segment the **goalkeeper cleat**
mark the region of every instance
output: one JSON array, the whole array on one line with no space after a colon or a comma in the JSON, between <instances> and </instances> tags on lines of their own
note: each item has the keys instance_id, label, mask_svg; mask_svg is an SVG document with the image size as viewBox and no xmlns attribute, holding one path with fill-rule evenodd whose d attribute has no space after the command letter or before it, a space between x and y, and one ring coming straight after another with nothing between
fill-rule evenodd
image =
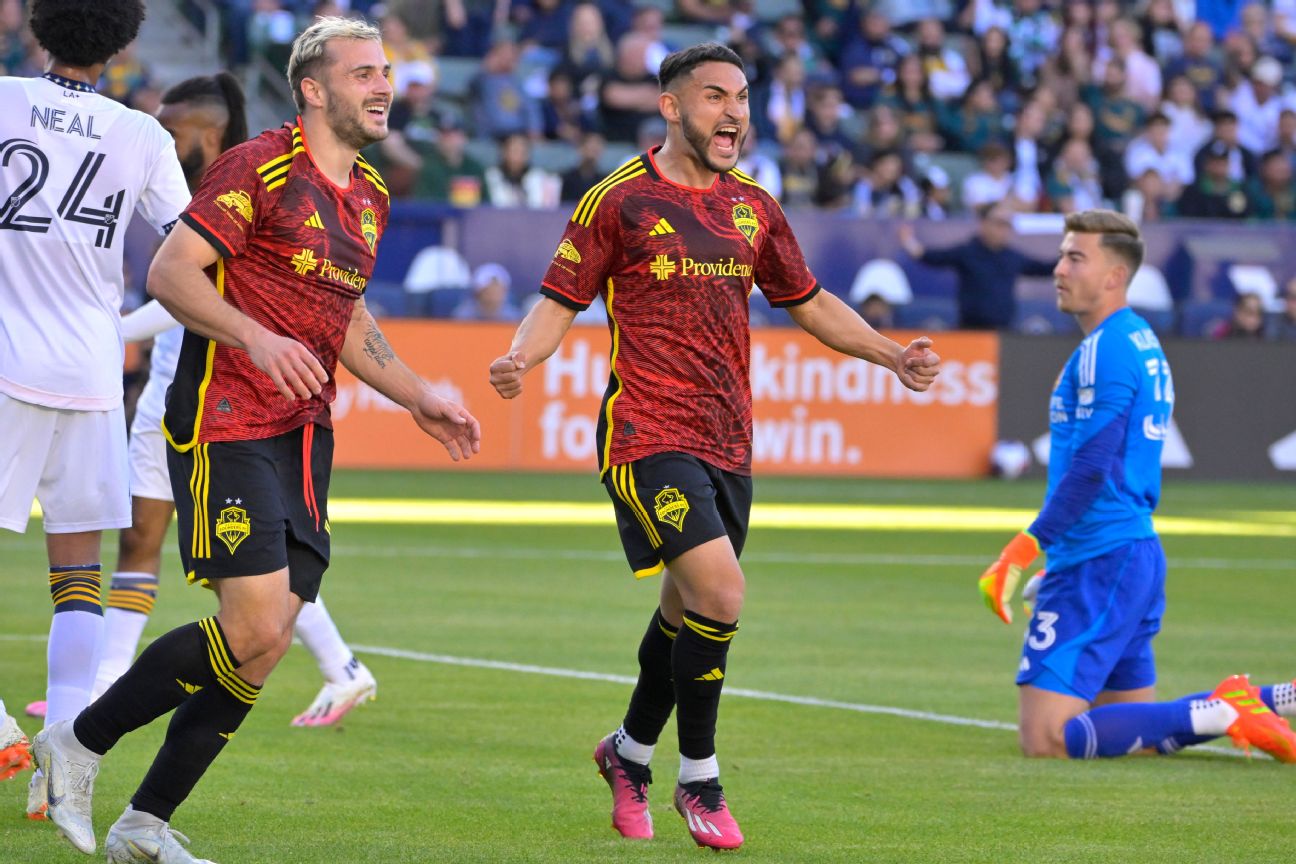
<instances>
[{"instance_id":1,"label":"goalkeeper cleat","mask_svg":"<svg viewBox=\"0 0 1296 864\"><path fill-rule=\"evenodd\" d=\"M40 700L29 703L24 710L27 716L39 719L45 718L47 711L47 702L44 700Z\"/></svg>"},{"instance_id":2,"label":"goalkeeper cleat","mask_svg":"<svg viewBox=\"0 0 1296 864\"><path fill-rule=\"evenodd\" d=\"M185 848L190 842L188 837L170 828L168 823L147 814L139 813L130 807L109 830L106 840L106 856L109 864L133 864L138 861L147 864L216 864L206 859L197 859Z\"/></svg>"},{"instance_id":3,"label":"goalkeeper cleat","mask_svg":"<svg viewBox=\"0 0 1296 864\"><path fill-rule=\"evenodd\" d=\"M47 821L48 817L47 788L44 773L38 769L34 772L29 784L26 811L26 818L35 821Z\"/></svg>"},{"instance_id":4,"label":"goalkeeper cleat","mask_svg":"<svg viewBox=\"0 0 1296 864\"><path fill-rule=\"evenodd\" d=\"M0 780L7 780L31 766L30 744L26 736L18 726L15 720L6 713L0 712Z\"/></svg>"},{"instance_id":5,"label":"goalkeeper cleat","mask_svg":"<svg viewBox=\"0 0 1296 864\"><path fill-rule=\"evenodd\" d=\"M651 839L653 835L653 826L647 798L647 787L652 781L650 767L623 758L617 753L614 741L615 733L599 742L593 756L599 774L607 783L612 793L613 803L611 814L613 828L624 837L632 839Z\"/></svg>"},{"instance_id":6,"label":"goalkeeper cleat","mask_svg":"<svg viewBox=\"0 0 1296 864\"><path fill-rule=\"evenodd\" d=\"M675 791L674 801L676 809L686 820L690 834L698 846L721 850L737 849L742 845L744 838L728 807L721 787L716 778L707 780L678 784Z\"/></svg>"},{"instance_id":7,"label":"goalkeeper cleat","mask_svg":"<svg viewBox=\"0 0 1296 864\"><path fill-rule=\"evenodd\" d=\"M376 679L363 663L357 663L355 669L350 672L352 678L343 682L326 682L308 708L292 720L291 725L297 727L329 726L336 723L353 708L364 702L376 699L377 685Z\"/></svg>"},{"instance_id":8,"label":"goalkeeper cleat","mask_svg":"<svg viewBox=\"0 0 1296 864\"><path fill-rule=\"evenodd\" d=\"M1248 678L1242 675L1233 675L1221 682L1210 697L1224 701L1237 712L1237 719L1225 730L1236 746L1245 749L1249 754L1251 745L1263 751L1279 761L1286 763L1296 763L1296 737L1287 721L1273 712L1262 700L1259 689L1251 684Z\"/></svg>"},{"instance_id":9,"label":"goalkeeper cleat","mask_svg":"<svg viewBox=\"0 0 1296 864\"><path fill-rule=\"evenodd\" d=\"M90 854L97 848L92 822L92 801L94 781L99 768L99 758L79 761L58 745L57 738L61 733L72 734L70 727L71 721L61 721L37 734L32 745L33 754L44 775L47 787L48 817L68 841L80 851Z\"/></svg>"}]
</instances>

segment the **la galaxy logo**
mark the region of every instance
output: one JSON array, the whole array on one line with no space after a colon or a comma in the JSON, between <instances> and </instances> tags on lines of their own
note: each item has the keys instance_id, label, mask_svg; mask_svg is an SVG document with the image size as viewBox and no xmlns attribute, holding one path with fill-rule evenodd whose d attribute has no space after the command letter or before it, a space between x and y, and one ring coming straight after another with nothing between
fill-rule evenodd
<instances>
[{"instance_id":1,"label":"la galaxy logo","mask_svg":"<svg viewBox=\"0 0 1296 864\"><path fill-rule=\"evenodd\" d=\"M233 506L222 509L218 517L215 534L225 543L231 555L235 553L239 544L250 535L251 529L250 522L245 509L240 507Z\"/></svg>"},{"instance_id":2,"label":"la galaxy logo","mask_svg":"<svg viewBox=\"0 0 1296 864\"><path fill-rule=\"evenodd\" d=\"M372 208L367 208L361 212L361 232L372 254L375 254L376 243L378 234L377 227L376 213Z\"/></svg>"},{"instance_id":3,"label":"la galaxy logo","mask_svg":"<svg viewBox=\"0 0 1296 864\"><path fill-rule=\"evenodd\" d=\"M732 212L734 224L750 243L754 247L754 238L760 227L751 206L745 203L735 205Z\"/></svg>"},{"instance_id":4,"label":"la galaxy logo","mask_svg":"<svg viewBox=\"0 0 1296 864\"><path fill-rule=\"evenodd\" d=\"M216 203L224 208L227 212L231 210L238 213L244 220L250 223L253 218L253 209L250 197L247 193L241 190L231 190L230 192L220 195L216 199Z\"/></svg>"},{"instance_id":5,"label":"la galaxy logo","mask_svg":"<svg viewBox=\"0 0 1296 864\"><path fill-rule=\"evenodd\" d=\"M677 488L667 487L657 494L654 501L655 507L655 514L658 520L674 527L682 533L682 526L690 507L689 503L685 497Z\"/></svg>"}]
</instances>

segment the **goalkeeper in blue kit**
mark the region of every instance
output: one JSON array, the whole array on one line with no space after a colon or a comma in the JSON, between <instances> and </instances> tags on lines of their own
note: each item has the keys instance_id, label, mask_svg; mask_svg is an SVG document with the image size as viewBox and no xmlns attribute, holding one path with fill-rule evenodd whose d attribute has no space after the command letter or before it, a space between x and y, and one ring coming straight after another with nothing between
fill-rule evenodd
<instances>
[{"instance_id":1,"label":"goalkeeper in blue kit","mask_svg":"<svg viewBox=\"0 0 1296 864\"><path fill-rule=\"evenodd\" d=\"M1283 762L1296 762L1296 737L1284 716L1296 716L1296 689L1291 682L1260 688L1241 675L1229 675L1215 689L1170 702L1155 702L1156 671L1152 645L1165 609L1165 558L1151 519L1159 498L1161 451L1173 409L1174 387L1169 364L1151 327L1126 304L1127 285L1142 262L1144 246L1135 223L1114 211L1092 210L1068 215L1055 276L1059 309L1075 316L1085 336L1056 381L1049 404L1051 443L1046 501L1034 523L1012 540L980 579L979 588L988 607L1007 623L1012 623L1011 599L1022 573L1044 551L1048 557L1047 577L1040 579L1018 670L1021 748L1028 757L1110 758L1147 750L1165 754L1227 734L1240 746L1255 746Z\"/></svg>"}]
</instances>

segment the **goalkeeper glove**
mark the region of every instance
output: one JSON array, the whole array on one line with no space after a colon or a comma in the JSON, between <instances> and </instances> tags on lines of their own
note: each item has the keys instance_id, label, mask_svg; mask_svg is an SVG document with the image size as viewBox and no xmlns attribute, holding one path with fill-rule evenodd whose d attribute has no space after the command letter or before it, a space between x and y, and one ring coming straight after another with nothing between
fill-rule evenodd
<instances>
[{"instance_id":1,"label":"goalkeeper glove","mask_svg":"<svg viewBox=\"0 0 1296 864\"><path fill-rule=\"evenodd\" d=\"M1020 578L1022 570L1030 565L1040 553L1039 543L1029 532L1023 531L1016 536L1004 549L997 561L984 572L979 581L979 587L987 607L1006 623L1012 623L1012 613L1009 604Z\"/></svg>"}]
</instances>

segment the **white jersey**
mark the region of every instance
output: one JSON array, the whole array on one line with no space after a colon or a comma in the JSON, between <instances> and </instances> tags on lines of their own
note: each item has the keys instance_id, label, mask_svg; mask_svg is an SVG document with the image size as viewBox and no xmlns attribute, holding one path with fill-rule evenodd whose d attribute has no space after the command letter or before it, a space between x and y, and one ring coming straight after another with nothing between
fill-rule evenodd
<instances>
[{"instance_id":1,"label":"white jersey","mask_svg":"<svg viewBox=\"0 0 1296 864\"><path fill-rule=\"evenodd\" d=\"M167 389L174 379L184 333L183 326L176 326L159 333L154 339L150 359L148 380L136 404L136 418L143 418L151 427L160 427L165 410L165 397Z\"/></svg>"},{"instance_id":2,"label":"white jersey","mask_svg":"<svg viewBox=\"0 0 1296 864\"><path fill-rule=\"evenodd\" d=\"M136 208L159 231L169 230L191 198L169 134L149 115L125 107L76 82L0 77L0 296L0 394L48 407L95 411L110 410L121 403L124 350L119 321L123 294L123 248L125 228Z\"/></svg>"}]
</instances>

